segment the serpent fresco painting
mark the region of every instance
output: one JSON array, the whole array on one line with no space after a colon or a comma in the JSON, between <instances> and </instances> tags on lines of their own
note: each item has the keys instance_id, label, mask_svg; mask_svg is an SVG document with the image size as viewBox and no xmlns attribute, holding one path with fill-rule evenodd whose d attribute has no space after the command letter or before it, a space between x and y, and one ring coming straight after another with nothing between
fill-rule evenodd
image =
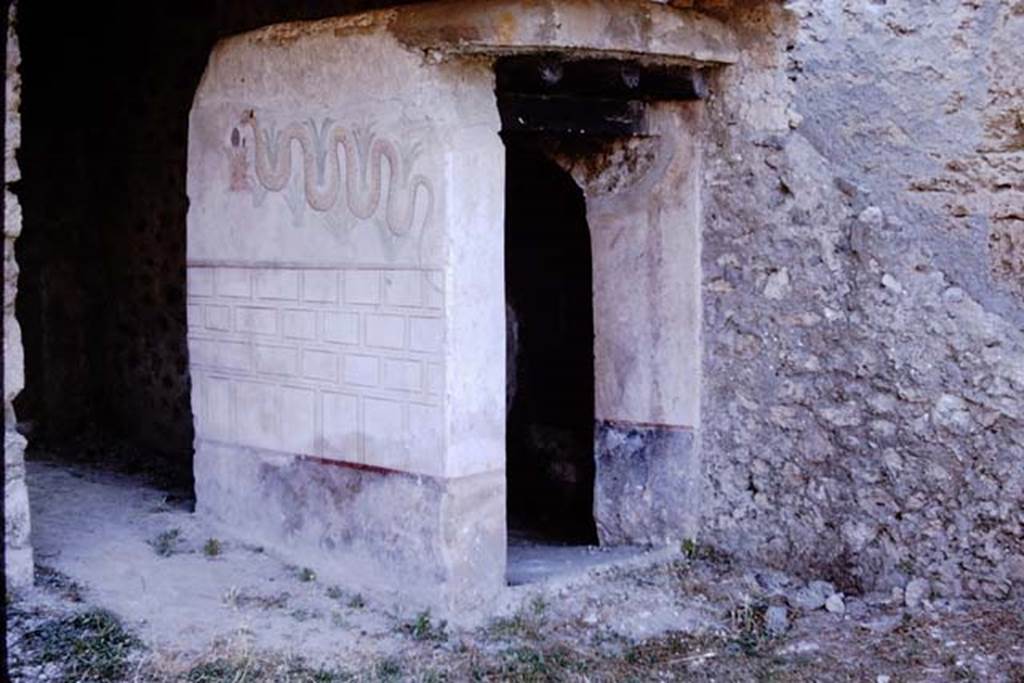
<instances>
[{"instance_id":1,"label":"serpent fresco painting","mask_svg":"<svg viewBox=\"0 0 1024 683\"><path fill-rule=\"evenodd\" d=\"M330 118L324 118L319 124L314 120L290 123L282 129L261 126L255 110L246 110L238 123L252 130L255 178L267 191L280 192L288 186L293 174L293 143L298 142L301 153L302 181L306 202L314 211L327 212L342 204L357 218L368 219L380 213L383 204L383 222L392 234L399 237L409 235L413 228L418 198L422 197L425 208L421 229L428 227L434 207L434 191L429 178L412 171L418 149L414 147L402 153L393 141L364 129L351 129L338 125ZM245 142L234 128L231 135L232 147L244 154L242 147ZM385 160L387 165L385 190Z\"/></svg>"}]
</instances>

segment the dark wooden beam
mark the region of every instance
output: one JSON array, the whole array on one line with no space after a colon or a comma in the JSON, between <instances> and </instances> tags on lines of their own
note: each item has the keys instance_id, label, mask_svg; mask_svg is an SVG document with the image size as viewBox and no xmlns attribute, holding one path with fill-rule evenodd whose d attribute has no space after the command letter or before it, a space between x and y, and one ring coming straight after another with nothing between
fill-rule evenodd
<instances>
[{"instance_id":1,"label":"dark wooden beam","mask_svg":"<svg viewBox=\"0 0 1024 683\"><path fill-rule=\"evenodd\" d=\"M571 60L557 55L507 57L499 60L495 66L497 93L511 93L588 98L639 100L643 101L688 100L704 99L708 93L706 81L702 71L688 67L645 64L635 60L591 59Z\"/></svg>"},{"instance_id":2,"label":"dark wooden beam","mask_svg":"<svg viewBox=\"0 0 1024 683\"><path fill-rule=\"evenodd\" d=\"M629 136L642 135L647 132L645 103L636 100L586 98L573 96L512 93L498 92L498 104L503 133L536 132L602 136Z\"/></svg>"}]
</instances>

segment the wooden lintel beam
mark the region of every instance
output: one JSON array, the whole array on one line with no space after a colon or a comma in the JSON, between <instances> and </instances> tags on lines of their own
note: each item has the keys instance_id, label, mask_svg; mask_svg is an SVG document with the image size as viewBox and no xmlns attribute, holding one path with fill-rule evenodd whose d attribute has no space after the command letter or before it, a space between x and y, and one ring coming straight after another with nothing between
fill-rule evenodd
<instances>
[{"instance_id":1,"label":"wooden lintel beam","mask_svg":"<svg viewBox=\"0 0 1024 683\"><path fill-rule=\"evenodd\" d=\"M499 60L496 66L497 92L555 96L652 101L704 99L709 94L703 71L689 67L646 64L633 60L593 59L571 60L559 55L538 55L523 57L509 57Z\"/></svg>"},{"instance_id":2,"label":"wooden lintel beam","mask_svg":"<svg viewBox=\"0 0 1024 683\"><path fill-rule=\"evenodd\" d=\"M633 136L647 134L645 103L635 100L604 99L498 92L498 103L503 132L532 132L603 136Z\"/></svg>"}]
</instances>

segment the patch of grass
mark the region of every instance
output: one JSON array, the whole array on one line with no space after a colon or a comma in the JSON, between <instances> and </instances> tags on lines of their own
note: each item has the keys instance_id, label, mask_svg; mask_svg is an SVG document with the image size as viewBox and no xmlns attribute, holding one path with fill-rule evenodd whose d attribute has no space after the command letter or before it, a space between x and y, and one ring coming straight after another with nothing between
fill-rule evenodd
<instances>
[{"instance_id":1,"label":"patch of grass","mask_svg":"<svg viewBox=\"0 0 1024 683\"><path fill-rule=\"evenodd\" d=\"M556 681L580 678L573 675L583 673L587 667L582 660L575 657L572 651L564 647L546 648L520 647L507 650L501 655L500 669L494 673L501 680L528 681Z\"/></svg>"},{"instance_id":2,"label":"patch of grass","mask_svg":"<svg viewBox=\"0 0 1024 683\"><path fill-rule=\"evenodd\" d=\"M311 669L303 667L299 669L294 669L288 673L293 677L289 680L300 681L304 683L336 683L347 682L353 680L351 674L341 671L330 669Z\"/></svg>"},{"instance_id":3,"label":"patch of grass","mask_svg":"<svg viewBox=\"0 0 1024 683\"><path fill-rule=\"evenodd\" d=\"M510 617L499 618L492 621L487 629L487 635L493 639L506 640L518 639L535 640L540 639L540 633L545 621L544 616L548 605L540 595L533 598L528 605L522 607Z\"/></svg>"},{"instance_id":4,"label":"patch of grass","mask_svg":"<svg viewBox=\"0 0 1024 683\"><path fill-rule=\"evenodd\" d=\"M404 632L411 636L414 640L423 641L444 641L448 638L446 621L442 621L437 624L433 624L429 610L424 610L418 614L413 621L405 623L399 628Z\"/></svg>"},{"instance_id":5,"label":"patch of grass","mask_svg":"<svg viewBox=\"0 0 1024 683\"><path fill-rule=\"evenodd\" d=\"M299 580L303 582L312 582L316 580L316 574L310 567L304 567L299 570L298 575Z\"/></svg>"},{"instance_id":6,"label":"patch of grass","mask_svg":"<svg viewBox=\"0 0 1024 683\"><path fill-rule=\"evenodd\" d=\"M216 557L222 554L222 550L223 550L221 541L215 538L209 538L203 546L203 553L208 557Z\"/></svg>"},{"instance_id":7,"label":"patch of grass","mask_svg":"<svg viewBox=\"0 0 1024 683\"><path fill-rule=\"evenodd\" d=\"M360 609L365 608L366 604L362 594L357 593L350 599L348 603L348 607L355 609Z\"/></svg>"},{"instance_id":8,"label":"patch of grass","mask_svg":"<svg viewBox=\"0 0 1024 683\"><path fill-rule=\"evenodd\" d=\"M680 550L686 561L700 561L725 566L729 566L733 559L726 553L711 545L699 543L696 539L686 539L681 543Z\"/></svg>"},{"instance_id":9,"label":"patch of grass","mask_svg":"<svg viewBox=\"0 0 1024 683\"><path fill-rule=\"evenodd\" d=\"M530 602L530 608L534 616L541 618L547 609L547 603L542 595L535 595Z\"/></svg>"},{"instance_id":10,"label":"patch of grass","mask_svg":"<svg viewBox=\"0 0 1024 683\"><path fill-rule=\"evenodd\" d=\"M287 661L277 660L259 660L246 656L235 658L220 658L195 665L186 675L184 679L188 683L245 683L261 681L270 681L286 683L338 683L352 680L352 676L342 671L322 668L312 668L306 665L301 658L293 658Z\"/></svg>"},{"instance_id":11,"label":"patch of grass","mask_svg":"<svg viewBox=\"0 0 1024 683\"><path fill-rule=\"evenodd\" d=\"M539 635L533 622L527 619L520 612L510 617L497 618L491 622L487 629L487 634L490 638L500 640L509 640L517 638L535 640Z\"/></svg>"},{"instance_id":12,"label":"patch of grass","mask_svg":"<svg viewBox=\"0 0 1024 683\"><path fill-rule=\"evenodd\" d=\"M376 679L382 682L387 682L398 681L402 676L403 671L402 666L398 659L390 657L380 660L374 667L373 674Z\"/></svg>"},{"instance_id":13,"label":"patch of grass","mask_svg":"<svg viewBox=\"0 0 1024 683\"><path fill-rule=\"evenodd\" d=\"M247 679L252 665L249 659L236 660L217 659L212 661L200 663L195 666L187 673L185 680L189 683L236 683Z\"/></svg>"},{"instance_id":14,"label":"patch of grass","mask_svg":"<svg viewBox=\"0 0 1024 683\"><path fill-rule=\"evenodd\" d=\"M117 617L107 611L96 609L46 622L25 634L24 641L29 650L38 651L41 663L56 663L61 669L60 679L61 683L121 681L127 677L130 656L142 647L141 642L134 636L126 631Z\"/></svg>"},{"instance_id":15,"label":"patch of grass","mask_svg":"<svg viewBox=\"0 0 1024 683\"><path fill-rule=\"evenodd\" d=\"M177 528L172 528L162 532L148 542L159 557L169 557L179 550L178 549L181 539L181 531Z\"/></svg>"},{"instance_id":16,"label":"patch of grass","mask_svg":"<svg viewBox=\"0 0 1024 683\"><path fill-rule=\"evenodd\" d=\"M767 611L767 605L759 602L755 603L744 600L729 611L728 617L732 633L732 645L748 656L761 656L765 654L774 637L766 628L765 616Z\"/></svg>"}]
</instances>

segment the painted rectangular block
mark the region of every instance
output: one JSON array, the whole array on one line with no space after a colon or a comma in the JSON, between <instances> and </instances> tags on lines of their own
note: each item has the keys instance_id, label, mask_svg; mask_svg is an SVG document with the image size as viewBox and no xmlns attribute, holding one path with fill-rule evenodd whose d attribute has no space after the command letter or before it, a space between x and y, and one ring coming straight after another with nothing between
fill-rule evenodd
<instances>
[{"instance_id":1,"label":"painted rectangular block","mask_svg":"<svg viewBox=\"0 0 1024 683\"><path fill-rule=\"evenodd\" d=\"M297 348L289 346L260 345L253 346L255 370L259 373L287 376L296 376L299 371L299 352Z\"/></svg>"},{"instance_id":2,"label":"painted rectangular block","mask_svg":"<svg viewBox=\"0 0 1024 683\"><path fill-rule=\"evenodd\" d=\"M410 348L415 351L432 352L440 352L443 348L443 339L444 333L443 320L439 318L424 318L412 317L410 321Z\"/></svg>"},{"instance_id":3,"label":"painted rectangular block","mask_svg":"<svg viewBox=\"0 0 1024 683\"><path fill-rule=\"evenodd\" d=\"M294 339L316 339L316 312L309 310L291 309L287 309L282 312L282 325L284 337Z\"/></svg>"},{"instance_id":4,"label":"painted rectangular block","mask_svg":"<svg viewBox=\"0 0 1024 683\"><path fill-rule=\"evenodd\" d=\"M265 268L255 272L256 297L262 299L277 299L294 301L298 299L300 279L300 272L292 269Z\"/></svg>"},{"instance_id":5,"label":"painted rectangular block","mask_svg":"<svg viewBox=\"0 0 1024 683\"><path fill-rule=\"evenodd\" d=\"M306 270L303 274L303 299L308 302L325 303L335 303L338 299L338 285L339 275L336 270Z\"/></svg>"},{"instance_id":6,"label":"painted rectangular block","mask_svg":"<svg viewBox=\"0 0 1024 683\"><path fill-rule=\"evenodd\" d=\"M228 370L247 370L251 367L250 347L244 343L232 341L222 341L207 339L193 339L190 344L192 361L197 365L215 369Z\"/></svg>"},{"instance_id":7,"label":"painted rectangular block","mask_svg":"<svg viewBox=\"0 0 1024 683\"><path fill-rule=\"evenodd\" d=\"M278 311L274 308L247 306L238 306L235 310L235 326L238 331L266 335L276 335L278 331Z\"/></svg>"},{"instance_id":8,"label":"painted rectangular block","mask_svg":"<svg viewBox=\"0 0 1024 683\"><path fill-rule=\"evenodd\" d=\"M381 367L381 387L403 391L421 391L423 387L423 377L422 364L417 361L413 361L394 359L383 359Z\"/></svg>"},{"instance_id":9,"label":"painted rectangular block","mask_svg":"<svg viewBox=\"0 0 1024 683\"><path fill-rule=\"evenodd\" d=\"M302 356L302 373L304 377L315 379L325 380L329 382L335 382L337 379L338 356L332 352L308 349L303 351Z\"/></svg>"},{"instance_id":10,"label":"painted rectangular block","mask_svg":"<svg viewBox=\"0 0 1024 683\"><path fill-rule=\"evenodd\" d=\"M216 295L226 297L251 298L251 271L240 268L219 268L215 270Z\"/></svg>"},{"instance_id":11,"label":"painted rectangular block","mask_svg":"<svg viewBox=\"0 0 1024 683\"><path fill-rule=\"evenodd\" d=\"M325 312L323 316L323 340L330 342L351 345L359 344L359 316L354 313L345 313Z\"/></svg>"},{"instance_id":12,"label":"painted rectangular block","mask_svg":"<svg viewBox=\"0 0 1024 683\"><path fill-rule=\"evenodd\" d=\"M205 326L208 330L227 331L231 331L232 327L231 317L231 310L230 306L210 305L205 307Z\"/></svg>"},{"instance_id":13,"label":"painted rectangular block","mask_svg":"<svg viewBox=\"0 0 1024 683\"><path fill-rule=\"evenodd\" d=\"M383 272L384 294L384 300L388 305L407 307L421 307L423 302L423 290L422 286L424 275L423 271L401 270L392 270Z\"/></svg>"},{"instance_id":14,"label":"painted rectangular block","mask_svg":"<svg viewBox=\"0 0 1024 683\"><path fill-rule=\"evenodd\" d=\"M189 297L206 297L214 295L214 272L212 268L187 268L187 288Z\"/></svg>"},{"instance_id":15,"label":"painted rectangular block","mask_svg":"<svg viewBox=\"0 0 1024 683\"><path fill-rule=\"evenodd\" d=\"M372 305L379 303L380 299L380 272L376 270L347 270L345 274L344 289L346 303Z\"/></svg>"},{"instance_id":16,"label":"painted rectangular block","mask_svg":"<svg viewBox=\"0 0 1024 683\"><path fill-rule=\"evenodd\" d=\"M406 318L399 316L391 315L369 314L365 318L365 330L366 344L371 347L394 349L401 349L405 347Z\"/></svg>"},{"instance_id":17,"label":"painted rectangular block","mask_svg":"<svg viewBox=\"0 0 1024 683\"><path fill-rule=\"evenodd\" d=\"M377 386L379 382L379 368L380 362L377 356L351 354L345 354L344 359L343 381L348 384L370 387Z\"/></svg>"}]
</instances>

